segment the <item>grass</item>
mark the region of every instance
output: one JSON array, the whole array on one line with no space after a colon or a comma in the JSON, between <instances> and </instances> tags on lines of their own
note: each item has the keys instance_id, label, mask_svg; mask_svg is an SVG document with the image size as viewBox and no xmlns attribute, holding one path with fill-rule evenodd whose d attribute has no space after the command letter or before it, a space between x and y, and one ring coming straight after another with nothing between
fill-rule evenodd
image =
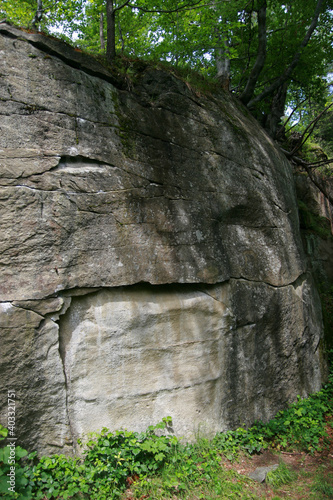
<instances>
[{"instance_id":1,"label":"grass","mask_svg":"<svg viewBox=\"0 0 333 500\"><path fill-rule=\"evenodd\" d=\"M322 498L333 498L333 475L331 472L329 475L325 475L323 472L319 472L316 476L312 487L312 491L316 494L320 494Z\"/></svg>"},{"instance_id":2,"label":"grass","mask_svg":"<svg viewBox=\"0 0 333 500\"><path fill-rule=\"evenodd\" d=\"M280 459L279 467L275 470L268 473L266 479L266 483L273 487L273 488L277 488L283 485L287 484L296 479L296 473L289 467Z\"/></svg>"}]
</instances>

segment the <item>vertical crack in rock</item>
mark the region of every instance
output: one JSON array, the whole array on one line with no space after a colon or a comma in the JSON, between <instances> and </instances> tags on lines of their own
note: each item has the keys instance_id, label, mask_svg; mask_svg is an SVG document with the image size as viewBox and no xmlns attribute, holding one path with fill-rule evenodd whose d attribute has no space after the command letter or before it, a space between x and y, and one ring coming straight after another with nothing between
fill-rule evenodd
<instances>
[{"instance_id":1,"label":"vertical crack in rock","mask_svg":"<svg viewBox=\"0 0 333 500\"><path fill-rule=\"evenodd\" d=\"M71 302L71 297L66 297L63 306L59 312L54 319L58 325L58 349L59 355L62 365L64 377L66 398L65 404L66 406L66 413L71 436L73 453L75 453L75 437L73 431L73 427L70 414L69 407L69 380L66 368L66 345L62 336L59 318L62 315L66 313L70 306Z\"/></svg>"},{"instance_id":2,"label":"vertical crack in rock","mask_svg":"<svg viewBox=\"0 0 333 500\"><path fill-rule=\"evenodd\" d=\"M63 349L62 348L61 338L60 327L59 328L59 355L62 363L63 369L64 379L65 383L66 399L65 403L66 407L66 411L72 442L72 448L74 453L75 451L75 445L74 447L75 441L73 431L70 414L69 409L69 394L68 379L66 371L65 358L65 353Z\"/></svg>"}]
</instances>

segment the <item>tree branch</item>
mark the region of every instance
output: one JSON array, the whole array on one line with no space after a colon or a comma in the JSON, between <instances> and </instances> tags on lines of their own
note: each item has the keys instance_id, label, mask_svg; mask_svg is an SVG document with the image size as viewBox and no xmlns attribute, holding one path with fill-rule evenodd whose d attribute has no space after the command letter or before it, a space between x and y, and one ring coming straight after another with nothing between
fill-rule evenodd
<instances>
[{"instance_id":1,"label":"tree branch","mask_svg":"<svg viewBox=\"0 0 333 500\"><path fill-rule=\"evenodd\" d=\"M321 118L333 105L333 103L332 103L326 107L319 115L317 115L315 119L311 121L309 125L307 126L300 139L290 154L292 156L301 148L312 133L317 123Z\"/></svg>"},{"instance_id":2,"label":"tree branch","mask_svg":"<svg viewBox=\"0 0 333 500\"><path fill-rule=\"evenodd\" d=\"M320 183L311 170L320 166L318 165L314 166L314 165L305 161L298 157L290 155L291 153L281 148L281 150L289 160L304 168L312 182L327 199L333 207L333 198L322 183ZM333 159L325 161L327 163L333 163Z\"/></svg>"},{"instance_id":3,"label":"tree branch","mask_svg":"<svg viewBox=\"0 0 333 500\"><path fill-rule=\"evenodd\" d=\"M278 138L282 133L288 123L292 117L293 115L302 104L307 101L308 98L305 98L294 108L289 116L285 122L278 131L276 137ZM296 124L294 125L287 130L290 131Z\"/></svg>"},{"instance_id":4,"label":"tree branch","mask_svg":"<svg viewBox=\"0 0 333 500\"><path fill-rule=\"evenodd\" d=\"M117 7L115 7L113 8L113 12L114 12L118 11L122 9L126 6L129 5L130 0L126 0L123 4Z\"/></svg>"},{"instance_id":5,"label":"tree branch","mask_svg":"<svg viewBox=\"0 0 333 500\"><path fill-rule=\"evenodd\" d=\"M300 59L303 50L308 43L318 23L319 16L324 0L318 0L314 13L311 24L298 50L295 54L292 61L288 67L283 74L278 78L268 87L260 94L248 102L247 106L250 108L255 106L259 102L266 97L272 93L286 81L291 75L293 71L297 65Z\"/></svg>"},{"instance_id":6,"label":"tree branch","mask_svg":"<svg viewBox=\"0 0 333 500\"><path fill-rule=\"evenodd\" d=\"M309 164L309 168L315 169L316 168L333 163L333 159L328 159L326 160L320 160L316 162Z\"/></svg>"},{"instance_id":7,"label":"tree branch","mask_svg":"<svg viewBox=\"0 0 333 500\"><path fill-rule=\"evenodd\" d=\"M191 10L195 8L203 7L213 5L210 3L208 3L200 5L203 0L199 0L197 1L191 4L191 2L180 7L178 7L174 9L167 10L163 9L147 9L138 5L131 4L129 3L130 8L141 10L142 12L149 13L155 13L159 14L162 13L166 13L168 14L177 12L185 10ZM219 2L216 3L223 3L231 0L223 0Z\"/></svg>"}]
</instances>

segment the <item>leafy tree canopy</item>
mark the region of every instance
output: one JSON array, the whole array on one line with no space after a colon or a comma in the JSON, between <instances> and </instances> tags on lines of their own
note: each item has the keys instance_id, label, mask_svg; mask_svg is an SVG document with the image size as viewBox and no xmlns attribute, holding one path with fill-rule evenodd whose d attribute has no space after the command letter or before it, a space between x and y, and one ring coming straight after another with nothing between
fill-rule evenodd
<instances>
[{"instance_id":1,"label":"leafy tree canopy","mask_svg":"<svg viewBox=\"0 0 333 500\"><path fill-rule=\"evenodd\" d=\"M181 68L189 67L208 77L217 79L223 87L233 92L246 105L273 137L276 137L281 127L280 121L287 106L306 108L308 101L324 107L330 96L325 77L332 66L333 56L332 22L333 18L333 0L158 0L154 2L148 0L0 0L0 11L3 17L16 24L31 27L47 32L57 30L61 37L74 41L80 47L94 53L105 53L111 64L117 54L169 62Z\"/></svg>"}]
</instances>

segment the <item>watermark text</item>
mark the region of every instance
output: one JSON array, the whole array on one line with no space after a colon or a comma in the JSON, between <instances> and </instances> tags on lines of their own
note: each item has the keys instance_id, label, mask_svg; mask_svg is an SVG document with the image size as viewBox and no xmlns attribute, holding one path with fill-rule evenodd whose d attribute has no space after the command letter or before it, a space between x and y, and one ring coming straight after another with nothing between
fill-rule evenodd
<instances>
[{"instance_id":1,"label":"watermark text","mask_svg":"<svg viewBox=\"0 0 333 500\"><path fill-rule=\"evenodd\" d=\"M9 470L7 482L8 484L8 491L15 492L16 476L15 466L16 444L16 435L15 431L16 423L16 395L15 390L8 390L8 408L7 413L8 417L7 425L8 431L7 440L8 442L7 447L9 448L8 459Z\"/></svg>"}]
</instances>

